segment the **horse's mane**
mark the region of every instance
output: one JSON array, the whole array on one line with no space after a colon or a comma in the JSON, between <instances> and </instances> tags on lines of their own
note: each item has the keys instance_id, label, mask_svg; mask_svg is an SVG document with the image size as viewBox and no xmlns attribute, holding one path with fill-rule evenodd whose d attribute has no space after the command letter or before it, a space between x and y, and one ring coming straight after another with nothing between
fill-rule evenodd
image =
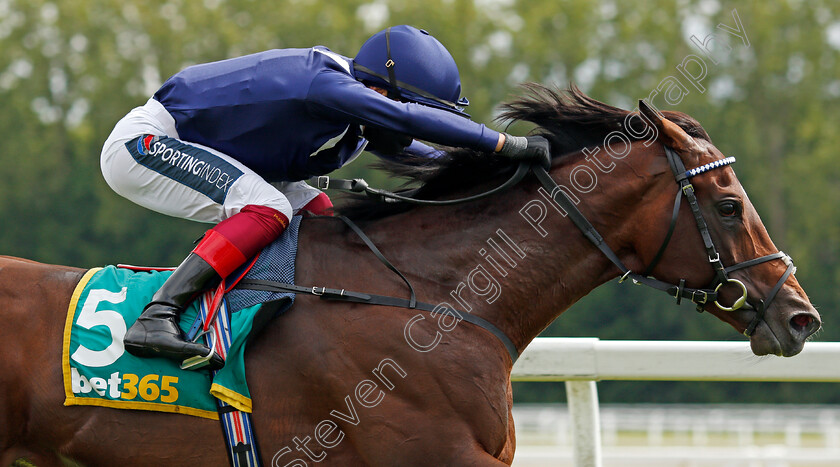
<instances>
[{"instance_id":1,"label":"horse's mane","mask_svg":"<svg viewBox=\"0 0 840 467\"><path fill-rule=\"evenodd\" d=\"M524 95L501 106L502 112L496 120L514 122L523 121L537 125L532 133L545 136L549 140L554 158L603 145L605 137L613 131L621 131L626 123L630 123L632 131L621 132L632 140L639 140L632 135L644 135L644 123L637 115L628 119L629 111L608 105L589 97L574 85L562 90L532 83L522 85ZM374 166L406 181L406 186L418 187L413 197L424 199L435 199L445 197L457 191L511 174L517 165L498 155L463 148L444 148L446 155L437 159L403 156L399 163L382 160ZM406 203L385 203L369 198L357 198L339 208L337 213L355 220L373 220L408 210L413 206ZM675 123L693 137L710 140L709 136L696 120L682 112L662 111L662 115Z\"/></svg>"}]
</instances>

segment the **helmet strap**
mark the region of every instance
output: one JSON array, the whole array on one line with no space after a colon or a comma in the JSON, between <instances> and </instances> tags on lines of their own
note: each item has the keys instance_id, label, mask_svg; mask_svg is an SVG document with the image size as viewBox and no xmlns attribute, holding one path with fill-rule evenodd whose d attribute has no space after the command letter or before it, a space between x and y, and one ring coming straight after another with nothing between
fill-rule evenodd
<instances>
[{"instance_id":1,"label":"helmet strap","mask_svg":"<svg viewBox=\"0 0 840 467\"><path fill-rule=\"evenodd\" d=\"M388 76L386 76L358 63L354 59L353 69L379 79L388 82L387 97L396 100L406 100L413 101L409 98L404 98L400 92L400 88L404 90L435 102L445 108L456 111L458 115L469 118L469 115L463 112L459 106L465 106L469 105L469 101L465 98L461 98L456 102L451 102L440 98L422 89L404 82L397 80L395 73L395 63L392 57L390 39L391 28L389 27L385 32L387 59L385 65ZM363 77L360 81L364 81Z\"/></svg>"},{"instance_id":2,"label":"helmet strap","mask_svg":"<svg viewBox=\"0 0 840 467\"><path fill-rule=\"evenodd\" d=\"M385 65L388 72L388 76L390 87L388 90L388 97L394 99L400 99L401 97L397 85L397 81L394 68L396 64L392 58L390 40L391 27L388 27L385 34L386 41L387 61Z\"/></svg>"}]
</instances>

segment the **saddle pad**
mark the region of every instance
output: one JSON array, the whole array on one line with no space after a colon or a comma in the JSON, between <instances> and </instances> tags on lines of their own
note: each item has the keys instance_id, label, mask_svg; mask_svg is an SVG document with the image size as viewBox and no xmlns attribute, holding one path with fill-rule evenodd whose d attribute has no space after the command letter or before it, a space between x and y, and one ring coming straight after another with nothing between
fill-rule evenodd
<instances>
[{"instance_id":1,"label":"saddle pad","mask_svg":"<svg viewBox=\"0 0 840 467\"><path fill-rule=\"evenodd\" d=\"M291 307L294 295L235 289L227 294L228 307L231 311L231 328L232 340L225 366L213 377L206 371L183 371L178 362L161 358L138 358L125 352L122 341L127 328L135 320L172 271L154 271L138 272L113 266L89 270L80 281L71 298L65 327L62 362L64 377L65 405L88 405L180 413L218 420L214 396L245 412L251 412L251 400L245 377L244 356L247 343L270 319ZM297 240L300 218L296 217L282 236L265 249L245 277L251 279L275 280L293 284ZM185 334L198 313L198 300L181 315L180 325Z\"/></svg>"}]
</instances>

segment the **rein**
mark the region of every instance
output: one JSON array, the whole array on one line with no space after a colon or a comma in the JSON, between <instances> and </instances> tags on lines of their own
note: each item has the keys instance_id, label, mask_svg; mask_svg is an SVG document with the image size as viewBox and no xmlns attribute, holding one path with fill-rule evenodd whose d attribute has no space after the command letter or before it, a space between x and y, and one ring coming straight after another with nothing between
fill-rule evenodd
<instances>
[{"instance_id":1,"label":"rein","mask_svg":"<svg viewBox=\"0 0 840 467\"><path fill-rule=\"evenodd\" d=\"M324 175L313 179L317 187L323 189L331 188L366 194L386 202L404 202L421 205L451 205L482 199L505 190L520 182L529 172L533 173L555 202L567 213L568 217L588 240L604 254L622 273L619 283L629 280L664 292L675 298L678 305L685 298L697 305L697 311L702 312L705 305L712 301L720 310L729 312L741 309L754 311L755 315L743 333L750 337L764 317L765 312L785 282L796 269L791 258L781 251L725 267L712 239L690 179L695 176L734 163L735 157L728 157L688 171L675 151L666 146L665 153L678 186L668 231L662 244L643 274L631 271L607 244L602 236L552 178L544 167L521 162L511 177L501 185L486 192L462 198L449 200L423 200L410 197L411 192L397 193L370 187L363 179L332 179ZM483 318L442 306L417 301L414 289L408 280L378 249L364 232L349 219L343 216L315 216L314 218L341 220L360 237L376 258L403 280L409 288L410 295L408 299L313 286L309 287L263 280L242 280L237 287L258 290L312 295L327 300L416 309L436 314L441 313L476 325L490 332L500 340L507 350L514 364L520 355L509 337L502 330ZM683 196L688 203L703 241L707 256L716 276L707 288L691 288L685 286L686 280L681 278L677 285L656 279L650 274L661 259L674 233ZM777 259L782 260L788 267L765 298L754 303L749 299L747 288L740 280L729 277L730 273ZM736 285L743 294L728 307L718 301L720 288L727 284Z\"/></svg>"},{"instance_id":2,"label":"rein","mask_svg":"<svg viewBox=\"0 0 840 467\"><path fill-rule=\"evenodd\" d=\"M381 189L371 188L364 179L332 179L328 176L313 177L311 181L320 189L327 189L331 188L358 193L362 193L386 203L405 202L410 204L438 206L460 204L485 198L509 189L520 182L529 173L530 167L527 163L520 163L515 171L507 181L495 188L475 195L462 198L447 200L429 200L417 199L410 196L416 190L412 190L402 193L396 193Z\"/></svg>"}]
</instances>

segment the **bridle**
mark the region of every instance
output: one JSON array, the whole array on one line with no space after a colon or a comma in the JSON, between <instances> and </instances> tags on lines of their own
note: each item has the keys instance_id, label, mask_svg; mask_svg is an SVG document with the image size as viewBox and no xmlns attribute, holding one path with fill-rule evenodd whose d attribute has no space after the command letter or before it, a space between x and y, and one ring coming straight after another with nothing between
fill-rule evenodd
<instances>
[{"instance_id":1,"label":"bridle","mask_svg":"<svg viewBox=\"0 0 840 467\"><path fill-rule=\"evenodd\" d=\"M743 335L751 336L760 322L764 319L765 313L785 282L796 269L790 256L781 251L749 260L727 267L723 265L718 251L712 239L690 179L705 172L730 165L735 162L735 157L727 157L687 171L678 153L666 146L665 153L678 187L668 230L662 244L651 262L641 275L627 268L617 255L606 243L604 239L543 167L522 162L508 180L501 185L486 192L463 198L448 200L427 200L412 198L412 192L395 193L370 187L363 179L345 180L322 176L313 178L315 185L322 189L332 188L367 194L386 202L404 202L423 205L449 205L463 203L487 197L507 189L521 181L529 171L533 172L544 188L589 241L595 245L622 273L619 284L630 279L633 283L645 285L664 292L675 298L678 305L685 298L697 305L697 311L702 312L707 304L711 302L721 310L729 312L741 309L756 312L753 318L746 328ZM705 247L707 257L716 276L707 288L686 288L686 279L680 279L678 285L662 281L650 275L662 257L674 233L683 197L689 205ZM762 299L751 301L745 284L738 279L730 277L731 273L767 262L780 259L788 267L770 292ZM719 303L719 289L728 284L738 287L742 294L729 306Z\"/></svg>"},{"instance_id":2,"label":"bridle","mask_svg":"<svg viewBox=\"0 0 840 467\"><path fill-rule=\"evenodd\" d=\"M721 310L730 312L740 309L755 311L755 315L744 331L744 335L751 336L775 297L789 277L796 269L791 258L782 251L739 263L728 267L724 266L712 239L690 179L695 176L714 169L727 166L735 162L735 157L728 157L687 171L683 162L676 152L666 146L665 153L679 189L676 196L668 231L663 242L651 263L642 274L635 273L625 266L615 253L605 242L603 238L552 178L542 166L532 166L531 170L572 221L581 231L622 273L619 283L623 283L628 279L637 284L642 284L667 293L676 299L677 305L685 298L696 304L699 312L711 301ZM689 205L705 247L707 257L716 276L707 288L691 288L685 286L686 280L681 278L677 285L659 280L649 275L661 258L669 243L676 226L681 203L683 196ZM760 299L755 303L749 299L746 286L739 280L728 276L733 272L777 259L783 261L788 268L764 299ZM736 285L741 291L741 296L728 306L719 303L719 289L727 284Z\"/></svg>"}]
</instances>

